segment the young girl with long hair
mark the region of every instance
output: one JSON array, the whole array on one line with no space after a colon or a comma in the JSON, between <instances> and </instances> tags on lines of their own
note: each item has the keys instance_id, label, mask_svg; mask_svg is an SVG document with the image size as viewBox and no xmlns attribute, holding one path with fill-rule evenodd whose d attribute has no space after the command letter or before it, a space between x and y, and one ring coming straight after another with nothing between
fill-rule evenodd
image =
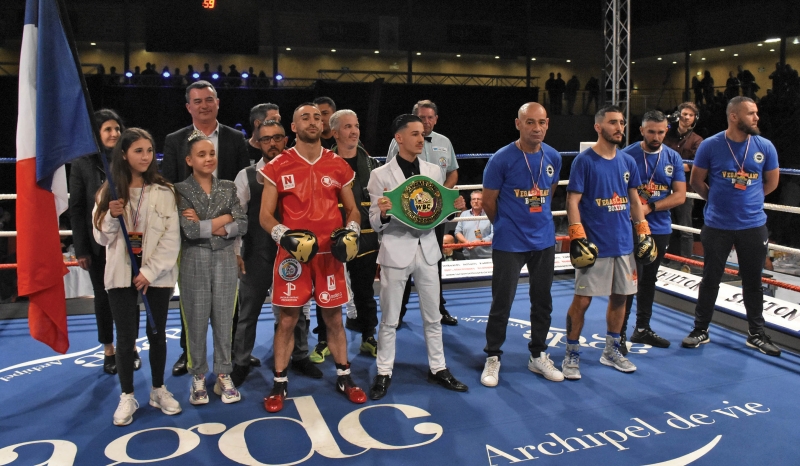
<instances>
[{"instance_id":1,"label":"young girl with long hair","mask_svg":"<svg viewBox=\"0 0 800 466\"><path fill-rule=\"evenodd\" d=\"M97 242L106 248L106 264L104 280L117 333L116 365L122 391L119 404L113 416L113 423L120 426L129 424L138 405L134 395L133 379L135 344L139 331L140 315L138 300L140 290L148 299L157 331L154 335L148 323L146 333L150 345L149 354L152 382L149 404L169 415L180 413L181 407L164 385L164 370L166 362L166 344L165 331L168 307L177 279L177 260L180 249L180 231L175 194L172 187L158 172L152 136L144 129L130 128L123 132L111 155L111 178L115 184L117 200L112 200L108 180L103 184L97 194L93 217L94 235ZM140 272L133 278L130 257L120 224L124 221Z\"/></svg>"},{"instance_id":2,"label":"young girl with long hair","mask_svg":"<svg viewBox=\"0 0 800 466\"><path fill-rule=\"evenodd\" d=\"M229 376L232 371L231 350L232 323L237 289L238 269L233 245L235 238L247 233L247 218L240 204L234 182L217 179L213 174L217 166L216 148L211 140L199 131L195 131L189 138L186 161L193 173L185 180L174 185L179 197L180 224L182 236L180 271L181 309L186 332L188 372L192 375L190 403L196 405L208 403L205 375L208 370L206 340L210 320L213 336L214 356L213 372L217 374L214 390L224 403L233 403L242 399Z\"/></svg>"}]
</instances>

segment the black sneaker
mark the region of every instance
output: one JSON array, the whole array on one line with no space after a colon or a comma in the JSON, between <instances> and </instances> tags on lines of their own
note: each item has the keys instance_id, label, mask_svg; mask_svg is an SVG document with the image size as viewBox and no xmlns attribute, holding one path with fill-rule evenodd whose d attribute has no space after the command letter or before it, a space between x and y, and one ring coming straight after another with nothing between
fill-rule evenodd
<instances>
[{"instance_id":1,"label":"black sneaker","mask_svg":"<svg viewBox=\"0 0 800 466\"><path fill-rule=\"evenodd\" d=\"M644 344L660 348L668 348L671 343L669 341L655 333L651 328L647 327L641 331L637 328L632 335L630 341L636 343Z\"/></svg>"},{"instance_id":2,"label":"black sneaker","mask_svg":"<svg viewBox=\"0 0 800 466\"><path fill-rule=\"evenodd\" d=\"M134 355L133 366L134 370L137 371L141 368L142 362L140 357L138 351L134 351Z\"/></svg>"},{"instance_id":3,"label":"black sneaker","mask_svg":"<svg viewBox=\"0 0 800 466\"><path fill-rule=\"evenodd\" d=\"M620 341L619 352L625 357L628 353L628 349L626 333L624 330L620 333Z\"/></svg>"},{"instance_id":4,"label":"black sneaker","mask_svg":"<svg viewBox=\"0 0 800 466\"><path fill-rule=\"evenodd\" d=\"M695 348L699 347L699 345L708 343L710 339L708 332L708 330L694 328L689 335L682 340L681 346L685 348Z\"/></svg>"},{"instance_id":5,"label":"black sneaker","mask_svg":"<svg viewBox=\"0 0 800 466\"><path fill-rule=\"evenodd\" d=\"M747 346L758 349L761 352L767 355L774 356L780 356L781 350L771 342L771 338L762 330L754 335L749 335L746 341Z\"/></svg>"}]
</instances>

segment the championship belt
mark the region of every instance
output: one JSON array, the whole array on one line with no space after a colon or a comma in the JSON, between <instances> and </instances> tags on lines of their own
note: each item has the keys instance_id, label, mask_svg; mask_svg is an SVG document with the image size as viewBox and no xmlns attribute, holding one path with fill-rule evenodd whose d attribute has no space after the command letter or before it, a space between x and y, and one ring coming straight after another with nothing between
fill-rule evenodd
<instances>
[{"instance_id":1,"label":"championship belt","mask_svg":"<svg viewBox=\"0 0 800 466\"><path fill-rule=\"evenodd\" d=\"M446 188L430 178L422 175L414 175L392 191L383 192L383 196L389 198L393 207L387 211L387 215L392 215L395 219L412 228L420 230L429 230L446 221L449 215L459 211L453 205L459 194L458 190Z\"/></svg>"}]
</instances>

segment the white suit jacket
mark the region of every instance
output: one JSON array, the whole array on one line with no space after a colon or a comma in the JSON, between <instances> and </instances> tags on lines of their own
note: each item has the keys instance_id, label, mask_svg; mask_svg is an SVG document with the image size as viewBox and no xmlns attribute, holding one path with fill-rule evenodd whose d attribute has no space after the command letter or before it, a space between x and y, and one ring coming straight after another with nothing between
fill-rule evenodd
<instances>
[{"instance_id":1,"label":"white suit jacket","mask_svg":"<svg viewBox=\"0 0 800 466\"><path fill-rule=\"evenodd\" d=\"M372 171L368 186L371 202L369 215L371 224L374 230L382 234L382 239L377 261L380 265L398 268L404 268L410 265L415 257L418 242L422 247L422 253L427 264L434 265L439 261L442 255L433 229L427 230L420 230L414 229L391 217L388 223L381 223L378 201L386 189L390 191L407 180L394 157L384 165ZM443 185L444 181L442 171L439 166L419 159L420 174L428 177Z\"/></svg>"}]
</instances>

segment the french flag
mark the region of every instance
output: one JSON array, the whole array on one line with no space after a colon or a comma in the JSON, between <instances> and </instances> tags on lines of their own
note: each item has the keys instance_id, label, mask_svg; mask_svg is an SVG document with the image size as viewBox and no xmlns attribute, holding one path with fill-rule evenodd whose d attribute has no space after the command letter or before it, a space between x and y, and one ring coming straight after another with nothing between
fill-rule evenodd
<instances>
[{"instance_id":1,"label":"french flag","mask_svg":"<svg viewBox=\"0 0 800 466\"><path fill-rule=\"evenodd\" d=\"M64 354L69 348L66 317L66 305L63 277L67 272L62 255L58 230L58 216L67 209L67 188L64 164L76 158L99 151L93 131L83 80L73 42L68 35L66 10L60 0L27 0L19 70L19 107L17 133L17 200L16 207L18 280L19 294L30 298L28 314L31 336Z\"/></svg>"}]
</instances>

